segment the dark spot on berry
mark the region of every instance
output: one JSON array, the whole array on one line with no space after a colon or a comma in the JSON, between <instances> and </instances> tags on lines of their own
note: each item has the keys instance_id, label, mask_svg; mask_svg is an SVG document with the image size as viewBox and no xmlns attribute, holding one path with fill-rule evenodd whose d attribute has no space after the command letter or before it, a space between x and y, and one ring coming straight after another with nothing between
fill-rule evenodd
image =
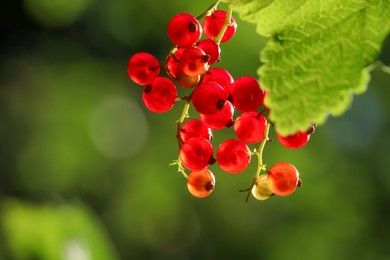
<instances>
[{"instance_id":1,"label":"dark spot on berry","mask_svg":"<svg viewBox=\"0 0 390 260\"><path fill-rule=\"evenodd\" d=\"M160 67L161 66L155 66L157 67L152 67L151 70L154 71L158 70Z\"/></svg>"},{"instance_id":2,"label":"dark spot on berry","mask_svg":"<svg viewBox=\"0 0 390 260\"><path fill-rule=\"evenodd\" d=\"M224 108L225 102L224 100L220 100L216 103L218 104L216 105L218 110L222 110L223 106Z\"/></svg>"},{"instance_id":3,"label":"dark spot on berry","mask_svg":"<svg viewBox=\"0 0 390 260\"><path fill-rule=\"evenodd\" d=\"M196 32L198 28L197 24L193 22L192 21L189 25L189 30L192 32Z\"/></svg>"}]
</instances>

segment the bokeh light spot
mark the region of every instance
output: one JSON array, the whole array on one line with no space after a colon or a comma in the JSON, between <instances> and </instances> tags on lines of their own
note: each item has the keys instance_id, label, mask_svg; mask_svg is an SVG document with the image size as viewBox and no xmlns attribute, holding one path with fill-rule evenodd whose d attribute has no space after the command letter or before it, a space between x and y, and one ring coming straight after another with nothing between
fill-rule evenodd
<instances>
[{"instance_id":1,"label":"bokeh light spot","mask_svg":"<svg viewBox=\"0 0 390 260\"><path fill-rule=\"evenodd\" d=\"M144 113L136 103L129 99L118 97L113 97L108 99L98 106L91 116L89 124L89 133L92 141L98 150L108 157L117 159L129 157L137 152L143 146L148 134L148 125Z\"/></svg>"},{"instance_id":2,"label":"bokeh light spot","mask_svg":"<svg viewBox=\"0 0 390 260\"><path fill-rule=\"evenodd\" d=\"M52 27L62 27L70 25L78 19L89 5L91 1L89 0L25 0L24 5L26 10L31 16L34 19L39 23L45 26Z\"/></svg>"}]
</instances>

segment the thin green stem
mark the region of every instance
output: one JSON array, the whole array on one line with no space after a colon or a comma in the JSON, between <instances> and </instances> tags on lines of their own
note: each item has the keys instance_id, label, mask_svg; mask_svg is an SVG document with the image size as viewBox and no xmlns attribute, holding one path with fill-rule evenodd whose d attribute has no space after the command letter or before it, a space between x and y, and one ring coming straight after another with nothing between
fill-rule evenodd
<instances>
[{"instance_id":1,"label":"thin green stem","mask_svg":"<svg viewBox=\"0 0 390 260\"><path fill-rule=\"evenodd\" d=\"M184 106L181 114L179 118L176 122L177 126L177 130L176 137L178 142L179 148L180 149L183 143L183 141L180 135L180 131L183 123L185 119L185 118L189 117L189 113L188 113L191 102L191 100L192 99L188 98Z\"/></svg>"},{"instance_id":2,"label":"thin green stem","mask_svg":"<svg viewBox=\"0 0 390 260\"><path fill-rule=\"evenodd\" d=\"M176 122L177 126L177 131L176 136L178 143L179 147L179 151L183 143L183 141L180 135L180 131L183 123L186 118L189 117L189 113L188 113L191 102L191 98L187 98L181 114L179 118ZM178 159L169 164L170 166L177 165L178 169L178 172L182 173L183 176L187 179L188 179L188 175L186 174L185 169L182 165L181 160L179 155Z\"/></svg>"},{"instance_id":3,"label":"thin green stem","mask_svg":"<svg viewBox=\"0 0 390 260\"><path fill-rule=\"evenodd\" d=\"M221 0L216 0L207 10L198 16L197 15L197 20L201 20L202 19L206 16L211 12L215 10L218 5L220 1Z\"/></svg>"},{"instance_id":4,"label":"thin green stem","mask_svg":"<svg viewBox=\"0 0 390 260\"><path fill-rule=\"evenodd\" d=\"M270 125L269 121L266 126L265 131L264 137L262 141L259 146L257 155L258 157L258 165L257 170L255 175L256 179L260 174L262 170L264 171L266 170L266 166L267 165L263 164L263 152L265 145L268 140L268 136L271 123Z\"/></svg>"},{"instance_id":5,"label":"thin green stem","mask_svg":"<svg viewBox=\"0 0 390 260\"><path fill-rule=\"evenodd\" d=\"M216 41L219 46L220 44L222 39L227 29L227 28L230 24L230 23L232 16L232 12L233 10L229 7L227 12L227 16L223 26L222 27L220 33L218 35L214 40Z\"/></svg>"},{"instance_id":6,"label":"thin green stem","mask_svg":"<svg viewBox=\"0 0 390 260\"><path fill-rule=\"evenodd\" d=\"M189 176L188 175L185 171L185 169L182 165L180 158L180 156L178 159L173 161L173 162L168 165L172 166L177 165L178 169L178 172L182 173L183 177L184 176L187 180Z\"/></svg>"},{"instance_id":7,"label":"thin green stem","mask_svg":"<svg viewBox=\"0 0 390 260\"><path fill-rule=\"evenodd\" d=\"M246 200L247 202L251 194L251 192L253 188L256 183L257 179L261 173L261 171L266 171L266 166L263 162L263 152L265 145L268 140L269 129L270 129L271 124L268 120L265 130L264 137L260 144L258 149L256 151L256 148L252 154L256 155L258 160L257 169L252 181L252 182L248 189L242 190L239 191L246 192L247 192Z\"/></svg>"}]
</instances>

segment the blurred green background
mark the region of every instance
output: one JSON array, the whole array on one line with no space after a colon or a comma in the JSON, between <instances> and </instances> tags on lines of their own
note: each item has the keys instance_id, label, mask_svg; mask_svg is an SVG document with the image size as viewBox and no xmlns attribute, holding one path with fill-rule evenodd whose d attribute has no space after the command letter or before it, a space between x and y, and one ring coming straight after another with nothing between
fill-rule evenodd
<instances>
[{"instance_id":1,"label":"blurred green background","mask_svg":"<svg viewBox=\"0 0 390 260\"><path fill-rule=\"evenodd\" d=\"M350 110L341 118L330 118L325 126L319 127L307 146L298 150L288 150L276 142L266 144L264 159L268 166L280 161L289 161L299 169L304 186L289 197L275 197L262 202L251 199L245 204L245 195L237 191L250 185L255 169L255 159L246 171L238 175L225 174L215 165L211 167L216 177L216 188L210 197L203 199L193 198L186 189L186 180L169 164L178 154L174 123L181 113L182 103L163 115L146 111L141 99L142 88L129 81L126 70L127 61L135 52L148 51L163 60L171 47L166 34L166 27L170 18L180 12L201 13L214 1L90 0L25 0L1 2L0 14L0 259L21 260L52 259L73 260L106 259L332 259L390 259L390 169L390 76L377 68L372 71L372 78L367 93L356 97ZM221 65L235 77L250 75L255 76L259 64L259 52L266 40L255 34L255 27L236 18L239 27L236 36L222 46ZM214 133L214 148L223 140L233 136L231 128Z\"/></svg>"}]
</instances>

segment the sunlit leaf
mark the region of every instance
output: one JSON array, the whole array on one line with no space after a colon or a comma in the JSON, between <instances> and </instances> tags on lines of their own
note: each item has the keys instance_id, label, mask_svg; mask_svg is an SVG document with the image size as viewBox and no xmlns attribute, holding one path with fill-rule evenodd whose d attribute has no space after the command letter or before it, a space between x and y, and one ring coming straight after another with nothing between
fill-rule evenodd
<instances>
[{"instance_id":1,"label":"sunlit leaf","mask_svg":"<svg viewBox=\"0 0 390 260\"><path fill-rule=\"evenodd\" d=\"M369 78L368 68L376 59L381 49L381 45L390 29L390 2L386 0L326 0L322 1L310 0L223 0L231 5L234 11L238 12L241 18L257 25L257 32L261 35L270 37L266 46L261 52L261 59L264 64L258 70L262 87L270 91L265 104L271 109L270 118L275 124L277 131L283 134L287 134L306 129L311 122L323 124L329 115L337 116L343 114L350 105L354 94L363 93L366 89Z\"/></svg>"}]
</instances>

